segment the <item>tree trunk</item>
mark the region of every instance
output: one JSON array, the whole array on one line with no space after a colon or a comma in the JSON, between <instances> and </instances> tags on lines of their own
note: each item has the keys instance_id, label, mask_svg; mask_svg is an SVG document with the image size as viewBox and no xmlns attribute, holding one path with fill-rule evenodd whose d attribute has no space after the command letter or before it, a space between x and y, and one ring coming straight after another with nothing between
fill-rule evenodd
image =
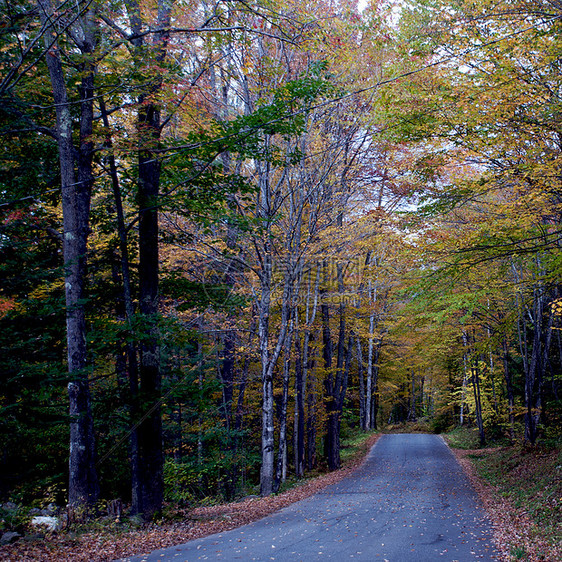
<instances>
[{"instance_id":1,"label":"tree trunk","mask_svg":"<svg viewBox=\"0 0 562 562\"><path fill-rule=\"evenodd\" d=\"M99 488L95 464L95 443L92 412L91 412L86 341L85 296L87 242L89 231L90 201L93 178L92 166L93 148L91 136L93 128L93 95L95 67L88 59L94 48L95 34L93 14L87 11L83 18L83 40L80 46L85 61L82 65L82 79L79 87L80 97L80 117L79 146L76 151L73 142L73 119L57 37L58 30L53 27L54 13L50 0L38 0L38 7L41 20L46 29L44 36L46 59L56 111L56 126L61 178L61 185L63 220L63 252L65 268L64 278L65 286L67 351L69 379L68 387L70 422L69 486L68 499L70 505L91 505L98 499Z\"/></svg>"},{"instance_id":2,"label":"tree trunk","mask_svg":"<svg viewBox=\"0 0 562 562\"><path fill-rule=\"evenodd\" d=\"M279 420L279 434L278 453L276 473L274 485L274 493L278 493L281 483L285 480L287 456L287 415L290 375L291 353L294 325L294 320L292 318L286 339L285 356L283 367L282 397L281 410Z\"/></svg>"},{"instance_id":3,"label":"tree trunk","mask_svg":"<svg viewBox=\"0 0 562 562\"><path fill-rule=\"evenodd\" d=\"M361 430L365 431L367 430L366 419L366 396L364 375L363 368L363 357L360 337L356 337L357 359L359 387L359 423Z\"/></svg>"},{"instance_id":4,"label":"tree trunk","mask_svg":"<svg viewBox=\"0 0 562 562\"><path fill-rule=\"evenodd\" d=\"M148 520L161 510L163 499L163 465L161 399L161 382L158 315L159 269L159 240L158 213L161 167L157 151L161 134L161 110L153 98L162 87L162 78L157 74L139 98L139 107L137 116L138 154L139 264L139 310L145 323L144 334L139 350L139 386L138 401L140 418L137 422L135 438L138 446L137 466L133 469L138 475L138 481L133 489L133 512L140 513ZM131 26L136 38L132 41L139 55L146 46L143 42L141 12L137 0L128 0L127 5ZM168 35L166 30L153 35L153 43L156 63L162 63L166 57ZM157 8L157 24L160 29L169 29L171 3L159 0Z\"/></svg>"},{"instance_id":5,"label":"tree trunk","mask_svg":"<svg viewBox=\"0 0 562 562\"><path fill-rule=\"evenodd\" d=\"M481 396L479 371L478 367L471 367L472 374L471 379L473 385L473 389L475 402L476 417L479 434L480 444L481 448L485 445L486 441L484 428L483 424Z\"/></svg>"},{"instance_id":6,"label":"tree trunk","mask_svg":"<svg viewBox=\"0 0 562 562\"><path fill-rule=\"evenodd\" d=\"M416 406L415 377L415 373L413 369L411 371L411 382L410 380L411 385L409 410L407 420L410 421L416 421Z\"/></svg>"},{"instance_id":7,"label":"tree trunk","mask_svg":"<svg viewBox=\"0 0 562 562\"><path fill-rule=\"evenodd\" d=\"M107 158L114 199L117 224L117 232L119 239L120 262L124 309L127 326L128 342L124 345L126 362L127 381L124 387L125 404L128 409L130 427L134 428L136 421L139 417L138 410L138 360L137 347L133 340L131 331L135 313L135 305L133 299L133 290L131 280L131 271L128 246L127 229L119 179L113 148L108 115L104 99L99 99L101 115L107 135L104 145L108 152ZM139 485L138 439L136 429L132 429L130 437L131 490L137 490Z\"/></svg>"},{"instance_id":8,"label":"tree trunk","mask_svg":"<svg viewBox=\"0 0 562 562\"><path fill-rule=\"evenodd\" d=\"M375 349L373 369L373 396L371 402L371 416L370 414L371 425L370 429L376 430L378 428L377 423L377 418L379 403L378 381L379 369L379 359L380 351L382 344L382 339L378 339L377 345Z\"/></svg>"},{"instance_id":9,"label":"tree trunk","mask_svg":"<svg viewBox=\"0 0 562 562\"><path fill-rule=\"evenodd\" d=\"M464 414L466 398L466 390L468 378L468 365L467 354L466 351L463 355L463 379L461 393L460 411L459 422L459 426L463 427L464 423Z\"/></svg>"},{"instance_id":10,"label":"tree trunk","mask_svg":"<svg viewBox=\"0 0 562 562\"><path fill-rule=\"evenodd\" d=\"M305 385L303 361L303 349L300 336L297 328L295 339L295 348L296 352L295 367L295 402L294 425L294 454L295 476L301 479L304 475L305 449L305 405L304 401L305 393Z\"/></svg>"},{"instance_id":11,"label":"tree trunk","mask_svg":"<svg viewBox=\"0 0 562 562\"><path fill-rule=\"evenodd\" d=\"M339 309L339 328L336 367L335 373L333 372L332 361L333 354L331 337L329 307L324 298L321 305L323 329L323 352L325 372L324 386L325 390L325 407L327 417L324 444L324 455L330 470L337 470L340 466L340 433L342 398L344 394L345 327L345 305L341 302ZM341 265L338 264L338 283L342 283L342 276ZM340 293L343 292L340 286Z\"/></svg>"},{"instance_id":12,"label":"tree trunk","mask_svg":"<svg viewBox=\"0 0 562 562\"><path fill-rule=\"evenodd\" d=\"M160 168L154 154L141 151L139 157L139 309L145 323L143 340L140 345L139 382L139 399L141 415L137 428L139 488L133 496L133 511L149 519L161 509L163 498L163 460L162 441L160 356L158 326L158 292L159 270L158 243L158 214L157 210L159 189ZM145 126L158 129L159 115L155 108L148 105L146 113L141 112L140 118L141 128Z\"/></svg>"},{"instance_id":13,"label":"tree trunk","mask_svg":"<svg viewBox=\"0 0 562 562\"><path fill-rule=\"evenodd\" d=\"M511 443L515 443L515 418L514 411L515 407L513 383L511 373L509 369L509 351L507 337L504 333L502 340L502 355L504 370L504 376L506 384L506 389L508 401L508 410L510 430L510 439Z\"/></svg>"},{"instance_id":14,"label":"tree trunk","mask_svg":"<svg viewBox=\"0 0 562 562\"><path fill-rule=\"evenodd\" d=\"M306 379L307 381L307 420L306 422L307 430L306 467L310 471L317 467L317 451L316 447L317 433L317 392L316 388L317 384L315 373L315 359L310 350L308 343L305 341L303 357L303 363L307 371ZM314 335L310 334L310 342L314 341Z\"/></svg>"},{"instance_id":15,"label":"tree trunk","mask_svg":"<svg viewBox=\"0 0 562 562\"><path fill-rule=\"evenodd\" d=\"M525 422L525 439L531 444L535 444L542 415L542 400L544 381L544 375L546 368L552 335L553 315L552 310L546 312L547 295L541 287L534 290L533 316L534 325L532 350L525 381L525 403L526 407ZM548 320L544 320L548 314Z\"/></svg>"},{"instance_id":16,"label":"tree trunk","mask_svg":"<svg viewBox=\"0 0 562 562\"><path fill-rule=\"evenodd\" d=\"M470 379L473 389L475 404L475 411L476 421L479 433L480 445L484 446L486 441L483 423L481 401L480 384L479 369L477 365L471 366L471 363L475 360L472 356L470 348L469 337L463 329L462 334L462 339L465 350L465 365L468 365L470 369Z\"/></svg>"},{"instance_id":17,"label":"tree trunk","mask_svg":"<svg viewBox=\"0 0 562 562\"><path fill-rule=\"evenodd\" d=\"M312 387L308 397L309 412L308 425L308 433L309 453L314 452L308 455L309 460L313 457L315 465L315 429L314 410L315 406L314 395L314 384L307 385L308 373L314 368L311 362L309 345L311 338L311 329L315 321L318 304L320 272L318 268L315 282L313 296L311 292L311 273L309 272L307 284L307 295L305 313L305 327L302 348L300 344L300 336L297 328L296 342L297 352L297 362L295 368L295 446L295 473L297 477L303 477L305 466L305 399L307 395L307 387ZM312 465L309 461L308 469Z\"/></svg>"},{"instance_id":18,"label":"tree trunk","mask_svg":"<svg viewBox=\"0 0 562 562\"><path fill-rule=\"evenodd\" d=\"M274 411L273 388L273 369L270 364L269 341L269 319L271 292L270 285L271 273L269 260L271 256L265 255L265 269L262 273L258 332L260 344L262 391L262 432L261 445L262 463L260 477L260 492L262 496L270 495L273 490L274 468Z\"/></svg>"}]
</instances>

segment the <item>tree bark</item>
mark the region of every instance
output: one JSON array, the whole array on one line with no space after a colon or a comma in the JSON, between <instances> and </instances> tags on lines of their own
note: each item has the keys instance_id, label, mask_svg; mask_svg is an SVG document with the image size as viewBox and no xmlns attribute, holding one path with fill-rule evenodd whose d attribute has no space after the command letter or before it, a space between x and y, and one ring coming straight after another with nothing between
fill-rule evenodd
<instances>
[{"instance_id":1,"label":"tree bark","mask_svg":"<svg viewBox=\"0 0 562 562\"><path fill-rule=\"evenodd\" d=\"M475 360L472 356L470 346L469 337L463 329L462 334L462 339L466 358L465 365L468 365L470 369L470 380L472 384L475 403L475 411L476 421L479 433L480 445L484 446L486 441L482 415L479 369L477 365L471 365Z\"/></svg>"},{"instance_id":2,"label":"tree bark","mask_svg":"<svg viewBox=\"0 0 562 562\"><path fill-rule=\"evenodd\" d=\"M335 470L339 468L341 463L340 456L340 441L341 409L343 405L343 397L345 396L344 383L345 337L345 305L341 302L339 308L339 321L337 355L335 373L332 366L333 360L333 345L331 337L329 306L324 298L321 305L323 332L323 352L325 373L324 384L325 393L326 425L324 443L324 455L330 470ZM341 295L342 272L340 264L338 264L338 280ZM326 263L324 267L326 272Z\"/></svg>"},{"instance_id":3,"label":"tree bark","mask_svg":"<svg viewBox=\"0 0 562 562\"><path fill-rule=\"evenodd\" d=\"M552 310L546 312L547 295L539 285L534 291L533 314L533 340L530 359L525 380L525 403L526 407L525 422L525 440L534 445L538 436L539 426L541 419L543 406L542 401L543 397L544 375L546 368L552 335L553 315Z\"/></svg>"},{"instance_id":4,"label":"tree bark","mask_svg":"<svg viewBox=\"0 0 562 562\"><path fill-rule=\"evenodd\" d=\"M306 459L306 467L310 471L317 467L317 450L316 446L317 434L317 398L315 368L315 359L313 354L310 350L309 342L305 342L303 357L303 361L308 374L306 375L307 385L307 411L306 430L307 436ZM311 332L310 337L310 344L314 340L314 336Z\"/></svg>"},{"instance_id":5,"label":"tree bark","mask_svg":"<svg viewBox=\"0 0 562 562\"><path fill-rule=\"evenodd\" d=\"M138 453L136 466L133 470L138 474L138 482L133 482L133 512L140 513L148 520L161 510L163 499L163 460L161 406L161 382L158 316L159 268L159 240L158 213L161 167L157 151L161 134L161 111L154 97L162 85L162 78L157 74L140 96L137 116L138 156L139 260L139 310L145 323L144 336L139 348L139 379L138 410L140 417L136 424L136 440ZM141 12L137 0L126 0L131 26L136 38L132 42L139 55L143 48ZM162 31L154 34L152 45L157 63L163 63L166 57L168 37L167 31ZM158 0L157 11L157 24L160 29L167 30L170 25L171 3L164 0Z\"/></svg>"},{"instance_id":6,"label":"tree bark","mask_svg":"<svg viewBox=\"0 0 562 562\"><path fill-rule=\"evenodd\" d=\"M287 413L290 377L291 352L294 329L294 317L290 322L288 333L286 338L285 353L283 368L282 395L281 410L279 420L279 436L277 464L273 493L278 493L281 483L285 481L286 475L287 447Z\"/></svg>"},{"instance_id":7,"label":"tree bark","mask_svg":"<svg viewBox=\"0 0 562 562\"><path fill-rule=\"evenodd\" d=\"M515 408L514 392L511 372L509 368L509 351L507 337L504 333L502 340L502 355L504 370L504 377L506 384L506 389L508 401L508 411L510 430L510 439L511 443L515 443L515 416L514 412Z\"/></svg>"},{"instance_id":8,"label":"tree bark","mask_svg":"<svg viewBox=\"0 0 562 562\"><path fill-rule=\"evenodd\" d=\"M94 48L95 35L93 15L89 10L83 17L83 40L80 48L84 56L82 67L82 76L79 87L80 101L79 145L77 150L73 143L73 117L57 37L59 30L53 27L54 13L50 0L38 0L38 7L41 20L46 29L44 40L47 52L46 59L56 111L56 126L61 178L63 221L63 251L65 267L65 288L67 351L69 379L68 387L70 422L69 486L68 499L70 505L91 505L98 499L99 488L95 464L95 441L90 399L86 340L85 296L87 243L89 231L90 203L93 176L92 167L93 147L91 136L93 120L94 66L89 57Z\"/></svg>"},{"instance_id":9,"label":"tree bark","mask_svg":"<svg viewBox=\"0 0 562 562\"><path fill-rule=\"evenodd\" d=\"M294 459L295 477L300 478L304 477L305 447L305 404L304 400L305 396L305 385L303 361L303 348L298 328L295 335L295 349L296 353L295 364L295 402L294 425L293 433L294 437Z\"/></svg>"},{"instance_id":10,"label":"tree bark","mask_svg":"<svg viewBox=\"0 0 562 562\"><path fill-rule=\"evenodd\" d=\"M360 338L357 335L356 340L358 372L359 390L359 423L360 427L363 431L367 430L366 417L366 396L364 375L363 366L363 358L361 342Z\"/></svg>"}]
</instances>

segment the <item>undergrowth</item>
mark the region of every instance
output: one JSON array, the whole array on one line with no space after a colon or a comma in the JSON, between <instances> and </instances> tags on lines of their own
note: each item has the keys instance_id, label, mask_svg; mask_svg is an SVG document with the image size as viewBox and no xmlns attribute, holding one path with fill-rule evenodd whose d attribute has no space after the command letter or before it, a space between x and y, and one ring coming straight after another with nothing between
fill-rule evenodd
<instances>
[{"instance_id":1,"label":"undergrowth","mask_svg":"<svg viewBox=\"0 0 562 562\"><path fill-rule=\"evenodd\" d=\"M483 478L498 489L501 494L511 500L516 508L525 511L536 525L535 532L553 544L560 544L562 540L562 453L560 449L547 449L539 447L528 448L518 446L505 448L485 456L473 456L472 461Z\"/></svg>"},{"instance_id":2,"label":"undergrowth","mask_svg":"<svg viewBox=\"0 0 562 562\"><path fill-rule=\"evenodd\" d=\"M420 418L415 421L402 422L388 425L384 428L383 433L433 433L430 422L427 418Z\"/></svg>"},{"instance_id":3,"label":"undergrowth","mask_svg":"<svg viewBox=\"0 0 562 562\"><path fill-rule=\"evenodd\" d=\"M562 545L562 449L557 441L551 440L532 447L523 445L503 446L502 442L491 443L485 448L468 456L480 477L493 487L491 492L508 499L518 512L529 517L532 523L532 534L538 545L542 542L549 543L555 547ZM479 449L478 433L475 429L465 428L457 428L447 434L447 440L451 447L466 450ZM540 552L532 552L520 545L513 545L510 554L512 560L551 560Z\"/></svg>"},{"instance_id":4,"label":"undergrowth","mask_svg":"<svg viewBox=\"0 0 562 562\"><path fill-rule=\"evenodd\" d=\"M446 434L449 445L454 448L467 450L480 448L479 440L479 436L477 428L461 427L457 427Z\"/></svg>"}]
</instances>

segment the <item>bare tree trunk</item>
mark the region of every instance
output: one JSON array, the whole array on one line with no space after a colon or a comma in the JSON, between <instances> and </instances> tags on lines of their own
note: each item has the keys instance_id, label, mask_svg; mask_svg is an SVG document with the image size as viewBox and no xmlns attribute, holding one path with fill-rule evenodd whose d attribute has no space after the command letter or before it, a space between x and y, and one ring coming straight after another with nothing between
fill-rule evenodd
<instances>
[{"instance_id":1,"label":"bare tree trunk","mask_svg":"<svg viewBox=\"0 0 562 562\"><path fill-rule=\"evenodd\" d=\"M287 415L290 375L291 352L294 329L294 317L290 323L286 339L285 354L283 369L282 394L282 399L279 423L279 434L278 453L276 473L273 492L278 493L281 483L285 481L287 456Z\"/></svg>"},{"instance_id":2,"label":"bare tree trunk","mask_svg":"<svg viewBox=\"0 0 562 562\"><path fill-rule=\"evenodd\" d=\"M466 398L466 393L468 377L468 355L466 350L463 354L463 378L461 394L460 414L459 423L461 427L464 425L464 414ZM464 332L463 333L463 344L465 343L466 339Z\"/></svg>"},{"instance_id":3,"label":"bare tree trunk","mask_svg":"<svg viewBox=\"0 0 562 562\"><path fill-rule=\"evenodd\" d=\"M489 350L488 359L489 357L490 381L491 381L492 389L494 404L494 410L497 418L499 415L498 402L496 393L495 382L494 362L492 349L491 338L492 332L489 326L486 327L487 334ZM490 306L489 299L487 307L489 311Z\"/></svg>"},{"instance_id":4,"label":"bare tree trunk","mask_svg":"<svg viewBox=\"0 0 562 562\"><path fill-rule=\"evenodd\" d=\"M66 327L69 381L68 388L70 419L70 439L68 500L70 505L91 505L98 499L99 488L95 464L95 441L90 399L86 342L85 295L87 243L89 231L90 201L93 178L92 166L93 150L92 132L93 126L94 64L89 58L95 47L95 24L92 10L82 14L82 37L80 48L84 58L81 81L79 86L80 100L79 146L76 151L73 142L73 119L58 42L59 30L54 27L54 11L50 0L38 0L38 8L41 20L46 29L44 36L46 59L56 111L56 126L61 178L63 221L63 249L65 272Z\"/></svg>"},{"instance_id":5,"label":"bare tree trunk","mask_svg":"<svg viewBox=\"0 0 562 562\"><path fill-rule=\"evenodd\" d=\"M504 370L504 376L506 384L506 389L508 401L508 407L510 430L510 439L511 443L515 443L515 416L514 411L515 407L514 398L514 393L512 375L509 369L509 351L507 337L504 333L502 340L502 348L503 354L502 354Z\"/></svg>"},{"instance_id":6,"label":"bare tree trunk","mask_svg":"<svg viewBox=\"0 0 562 562\"><path fill-rule=\"evenodd\" d=\"M379 357L382 344L382 338L378 340L374 355L373 372L373 396L371 402L371 410L370 421L371 425L370 429L377 430L377 418L379 403L378 381L379 371Z\"/></svg>"},{"instance_id":7,"label":"bare tree trunk","mask_svg":"<svg viewBox=\"0 0 562 562\"><path fill-rule=\"evenodd\" d=\"M484 446L486 441L482 415L481 397L480 388L479 368L476 364L475 366L470 366L471 376L470 378L473 388L475 404L475 412L480 441L480 445ZM465 352L467 359L467 364L470 365L474 361L470 348L468 337L464 329L462 333L463 344L466 350Z\"/></svg>"},{"instance_id":8,"label":"bare tree trunk","mask_svg":"<svg viewBox=\"0 0 562 562\"><path fill-rule=\"evenodd\" d=\"M425 377L422 375L420 378L420 382L419 403L419 413L420 413L422 417L426 415L425 406L425 400L424 396L425 388Z\"/></svg>"},{"instance_id":9,"label":"bare tree trunk","mask_svg":"<svg viewBox=\"0 0 562 562\"><path fill-rule=\"evenodd\" d=\"M274 413L273 390L273 368L270 368L269 335L269 319L271 296L271 270L270 257L267 252L264 258L264 267L262 271L261 288L261 294L259 306L259 318L258 333L260 345L262 380L262 433L261 446L262 462L260 480L261 496L270 495L273 490L274 466Z\"/></svg>"},{"instance_id":10,"label":"bare tree trunk","mask_svg":"<svg viewBox=\"0 0 562 562\"><path fill-rule=\"evenodd\" d=\"M138 411L140 417L136 424L136 441L138 448L137 465L134 469L138 475L138 481L133 483L133 512L142 514L145 519L150 519L161 509L163 500L163 465L161 399L161 376L158 316L159 272L159 237L158 218L161 166L157 151L161 135L161 110L154 97L161 90L162 78L156 73L139 98L139 107L137 115L138 156L139 270L139 310L145 322L144 336L140 345ZM166 59L169 26L171 19L171 2L158 0L157 11L157 27L163 30L153 35L152 45L157 63L161 63ZM137 0L127 0L130 23L135 37L132 41L140 64L143 49L149 47L143 41L141 11Z\"/></svg>"},{"instance_id":11,"label":"bare tree trunk","mask_svg":"<svg viewBox=\"0 0 562 562\"><path fill-rule=\"evenodd\" d=\"M297 477L302 477L304 474L305 460L305 399L307 395L307 381L310 368L309 346L311 335L311 329L314 323L316 316L318 303L320 272L318 267L313 295L311 292L311 273L308 274L307 289L307 296L305 312L305 327L303 339L302 350L300 344L300 338L297 333L297 352L298 364L296 365L295 394L296 394L295 405L295 472ZM313 407L313 403L309 401L309 416Z\"/></svg>"},{"instance_id":12,"label":"bare tree trunk","mask_svg":"<svg viewBox=\"0 0 562 562\"><path fill-rule=\"evenodd\" d=\"M413 369L411 371L411 385L409 410L407 418L408 421L416 421L416 400L415 377L415 373Z\"/></svg>"},{"instance_id":13,"label":"bare tree trunk","mask_svg":"<svg viewBox=\"0 0 562 562\"><path fill-rule=\"evenodd\" d=\"M337 355L335 373L333 372L332 361L333 354L331 337L329 307L325 301L321 304L323 327L324 363L326 373L324 381L325 395L325 407L327 416L324 445L324 454L330 470L335 470L339 468L341 463L340 456L340 436L341 418L345 388L344 364L345 360L345 332L346 328L345 317L345 306L342 300L339 306L339 321ZM338 263L337 268L339 291L343 295L343 283L342 266Z\"/></svg>"},{"instance_id":14,"label":"bare tree trunk","mask_svg":"<svg viewBox=\"0 0 562 562\"><path fill-rule=\"evenodd\" d=\"M127 231L120 184L110 131L110 124L104 99L100 97L99 101L102 119L107 133L105 145L109 152L107 157L114 198L117 224L117 232L119 239L119 244L123 297L128 334L132 328L135 312L128 245ZM137 346L130 336L128 341L125 345L126 354L127 374L126 398L125 403L128 409L130 427L134 427L138 416L138 365ZM139 485L138 439L136 428L131 431L129 447L131 460L131 490L137 490Z\"/></svg>"},{"instance_id":15,"label":"bare tree trunk","mask_svg":"<svg viewBox=\"0 0 562 562\"><path fill-rule=\"evenodd\" d=\"M357 358L359 386L359 421L360 427L363 431L367 430L366 419L366 399L365 384L363 366L363 359L361 341L359 337L356 337Z\"/></svg>"},{"instance_id":16,"label":"bare tree trunk","mask_svg":"<svg viewBox=\"0 0 562 562\"><path fill-rule=\"evenodd\" d=\"M479 432L480 446L484 446L486 442L485 433L483 424L481 399L479 371L478 367L471 368L472 374L471 378L473 386L476 414L477 424Z\"/></svg>"},{"instance_id":17,"label":"bare tree trunk","mask_svg":"<svg viewBox=\"0 0 562 562\"><path fill-rule=\"evenodd\" d=\"M547 314L546 309L547 296L541 288L537 288L534 293L533 318L534 322L533 333L533 342L530 361L525 383L525 401L526 405L525 424L525 440L534 445L538 436L539 424L541 420L543 404L542 400L544 381L544 373L546 369L552 334L553 316L552 309ZM548 314L548 320L544 320Z\"/></svg>"},{"instance_id":18,"label":"bare tree trunk","mask_svg":"<svg viewBox=\"0 0 562 562\"><path fill-rule=\"evenodd\" d=\"M293 429L294 443L293 447L294 451L294 458L295 476L301 479L304 475L305 447L305 410L304 406L305 386L303 362L303 348L298 327L297 328L295 338L295 349L296 353L295 364L295 401L294 424Z\"/></svg>"},{"instance_id":19,"label":"bare tree trunk","mask_svg":"<svg viewBox=\"0 0 562 562\"><path fill-rule=\"evenodd\" d=\"M366 429L371 429L372 427L371 417L372 403L373 357L374 339L373 333L374 329L374 314L370 314L370 328L368 345L367 366L366 386L365 395L365 413L366 417L365 422Z\"/></svg>"},{"instance_id":20,"label":"bare tree trunk","mask_svg":"<svg viewBox=\"0 0 562 562\"><path fill-rule=\"evenodd\" d=\"M308 344L304 348L304 355L303 363L306 367L307 371L307 418L306 422L307 430L307 445L306 464L309 471L313 470L317 465L317 452L316 448L317 430L317 399L315 367L315 359L312 352L310 353ZM310 343L314 340L313 333L310 336Z\"/></svg>"},{"instance_id":21,"label":"bare tree trunk","mask_svg":"<svg viewBox=\"0 0 562 562\"><path fill-rule=\"evenodd\" d=\"M322 315L323 356L325 373L324 380L325 396L324 400L327 419L326 424L324 440L324 453L330 470L334 470L338 468L336 460L332 457L335 445L333 442L335 429L337 425L334 395L334 376L332 364L332 359L333 355L332 348L329 307L325 299L322 299L321 309Z\"/></svg>"},{"instance_id":22,"label":"bare tree trunk","mask_svg":"<svg viewBox=\"0 0 562 562\"><path fill-rule=\"evenodd\" d=\"M368 289L369 303L371 310L369 317L369 331L367 363L366 389L365 392L365 410L366 416L365 425L367 429L373 429L372 414L373 384L373 358L375 338L374 334L376 323L376 319L374 307L377 298L376 289L372 287L372 282L369 280Z\"/></svg>"}]
</instances>

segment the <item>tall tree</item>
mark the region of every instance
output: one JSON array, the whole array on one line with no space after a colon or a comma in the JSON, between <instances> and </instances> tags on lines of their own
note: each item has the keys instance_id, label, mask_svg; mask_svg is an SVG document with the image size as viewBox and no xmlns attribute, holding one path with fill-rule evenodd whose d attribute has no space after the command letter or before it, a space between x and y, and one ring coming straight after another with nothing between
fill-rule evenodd
<instances>
[{"instance_id":1,"label":"tall tree","mask_svg":"<svg viewBox=\"0 0 562 562\"><path fill-rule=\"evenodd\" d=\"M96 6L89 3L80 3L69 13L71 24L59 16L59 7L55 7L50 0L38 0L38 9L44 31L45 58L49 73L54 104L56 109L56 133L59 155L63 218L63 245L65 268L65 281L68 367L70 379L68 385L70 408L69 504L93 504L98 498L99 488L95 466L95 442L90 400L89 371L86 342L85 294L87 245L89 230L90 203L93 180L92 164L94 147L92 138L94 115L94 87L95 65L93 55L96 48L97 32L94 14ZM63 67L60 35L72 38L84 62L78 63L78 142L74 143L76 121L73 110L74 102L68 92L69 78Z\"/></svg>"}]
</instances>

